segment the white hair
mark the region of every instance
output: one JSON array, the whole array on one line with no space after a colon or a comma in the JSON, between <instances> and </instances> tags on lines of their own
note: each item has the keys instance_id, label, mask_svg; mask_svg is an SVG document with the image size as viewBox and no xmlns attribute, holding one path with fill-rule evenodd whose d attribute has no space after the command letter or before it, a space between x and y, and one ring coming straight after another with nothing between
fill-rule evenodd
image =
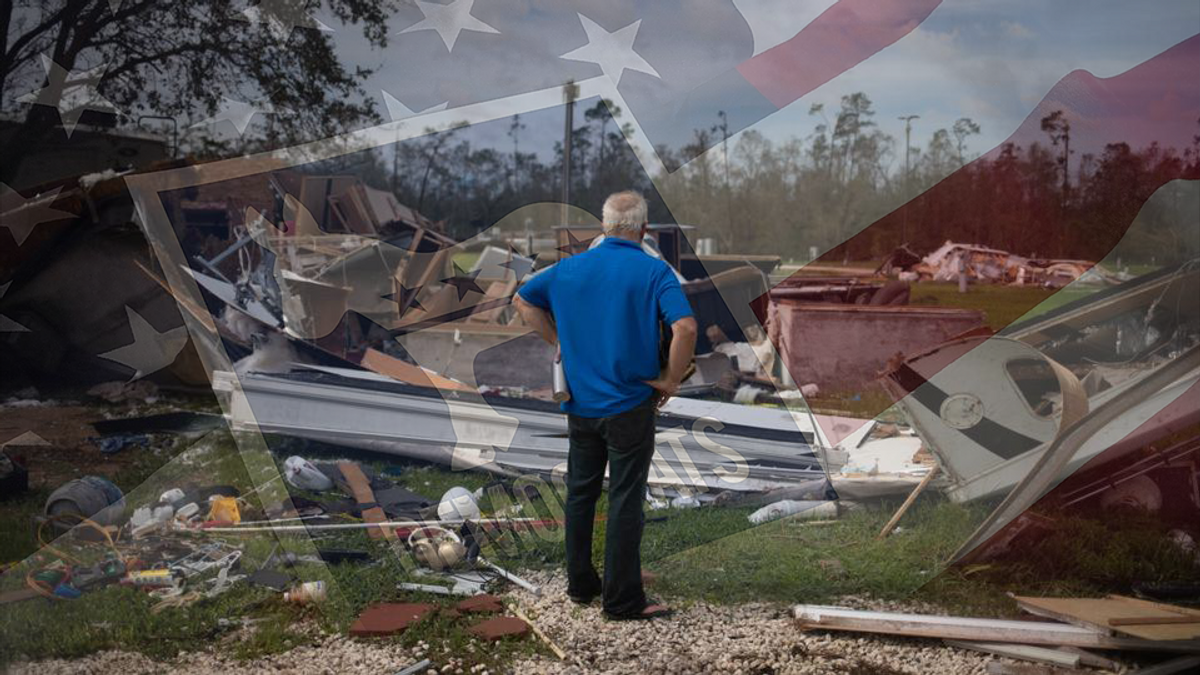
<instances>
[{"instance_id":1,"label":"white hair","mask_svg":"<svg viewBox=\"0 0 1200 675\"><path fill-rule=\"evenodd\" d=\"M639 193L632 191L625 191L611 194L606 200L602 208L603 224L603 231L606 235L637 234L647 222L647 205L645 200Z\"/></svg>"}]
</instances>

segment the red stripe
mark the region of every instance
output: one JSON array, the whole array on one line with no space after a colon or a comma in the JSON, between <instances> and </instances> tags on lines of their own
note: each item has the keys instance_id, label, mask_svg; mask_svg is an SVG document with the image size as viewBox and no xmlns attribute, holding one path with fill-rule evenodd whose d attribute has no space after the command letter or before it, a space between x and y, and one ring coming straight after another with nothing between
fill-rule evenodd
<instances>
[{"instance_id":1,"label":"red stripe","mask_svg":"<svg viewBox=\"0 0 1200 675\"><path fill-rule=\"evenodd\" d=\"M905 36L919 25L941 4L941 0L839 0L791 39L737 66L739 73L777 107L781 108L793 102Z\"/></svg>"}]
</instances>

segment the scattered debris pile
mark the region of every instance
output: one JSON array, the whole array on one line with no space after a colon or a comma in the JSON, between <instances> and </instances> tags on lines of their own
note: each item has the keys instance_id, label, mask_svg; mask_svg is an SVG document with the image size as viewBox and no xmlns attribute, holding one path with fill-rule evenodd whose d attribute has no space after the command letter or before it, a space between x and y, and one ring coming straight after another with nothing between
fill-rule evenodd
<instances>
[{"instance_id":1,"label":"scattered debris pile","mask_svg":"<svg viewBox=\"0 0 1200 675\"><path fill-rule=\"evenodd\" d=\"M883 262L878 271L884 274L896 276L903 280L925 280L956 282L963 276L974 283L988 283L1038 286L1048 288L1060 288L1078 280L1101 284L1114 284L1130 277L1107 272L1095 262L1075 260L1049 259L1021 256L1002 250L976 245L948 241L922 258L904 246L897 249Z\"/></svg>"},{"instance_id":2,"label":"scattered debris pile","mask_svg":"<svg viewBox=\"0 0 1200 675\"><path fill-rule=\"evenodd\" d=\"M1125 672L1124 665L1103 652L1137 652L1141 662L1146 656L1161 657L1162 661L1136 673L1192 673L1200 664L1200 610L1110 594L1104 598L1064 598L1014 597L1022 611L1046 620L1009 620L868 611L817 605L798 605L792 610L798 627L805 630L841 631L942 639L950 646L1072 670L1086 667ZM991 669L987 672L1014 672Z\"/></svg>"}]
</instances>

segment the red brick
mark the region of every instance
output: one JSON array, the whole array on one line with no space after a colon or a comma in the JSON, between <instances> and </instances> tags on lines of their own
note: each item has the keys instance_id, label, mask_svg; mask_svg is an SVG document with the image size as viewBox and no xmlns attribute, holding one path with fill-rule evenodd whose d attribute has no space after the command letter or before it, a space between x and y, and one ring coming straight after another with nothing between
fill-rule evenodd
<instances>
[{"instance_id":1,"label":"red brick","mask_svg":"<svg viewBox=\"0 0 1200 675\"><path fill-rule=\"evenodd\" d=\"M481 613L500 612L504 611L504 607L501 602L501 599L493 595L484 594L471 597L460 602L456 605L456 609L464 613Z\"/></svg>"},{"instance_id":2,"label":"red brick","mask_svg":"<svg viewBox=\"0 0 1200 675\"><path fill-rule=\"evenodd\" d=\"M469 631L483 639L493 641L506 637L522 637L529 633L530 629L529 625L518 618L506 616L501 616L486 620L470 628Z\"/></svg>"},{"instance_id":3,"label":"red brick","mask_svg":"<svg viewBox=\"0 0 1200 675\"><path fill-rule=\"evenodd\" d=\"M375 637L393 635L401 633L413 624L435 609L434 605L419 603L390 603L374 605L363 611L350 629L350 635L358 637Z\"/></svg>"}]
</instances>

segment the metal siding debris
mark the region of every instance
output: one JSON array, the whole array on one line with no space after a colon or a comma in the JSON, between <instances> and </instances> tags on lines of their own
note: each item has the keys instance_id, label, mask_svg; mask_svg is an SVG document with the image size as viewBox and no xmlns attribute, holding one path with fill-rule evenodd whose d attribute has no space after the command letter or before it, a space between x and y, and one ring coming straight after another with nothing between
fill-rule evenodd
<instances>
[{"instance_id":1,"label":"metal siding debris","mask_svg":"<svg viewBox=\"0 0 1200 675\"><path fill-rule=\"evenodd\" d=\"M992 619L866 611L819 605L796 605L793 611L798 626L802 628L950 639L1057 646L1061 645L1105 649L1121 649L1191 653L1200 651L1200 641L1152 641L1134 638L1108 636L1087 628L1061 623Z\"/></svg>"}]
</instances>

